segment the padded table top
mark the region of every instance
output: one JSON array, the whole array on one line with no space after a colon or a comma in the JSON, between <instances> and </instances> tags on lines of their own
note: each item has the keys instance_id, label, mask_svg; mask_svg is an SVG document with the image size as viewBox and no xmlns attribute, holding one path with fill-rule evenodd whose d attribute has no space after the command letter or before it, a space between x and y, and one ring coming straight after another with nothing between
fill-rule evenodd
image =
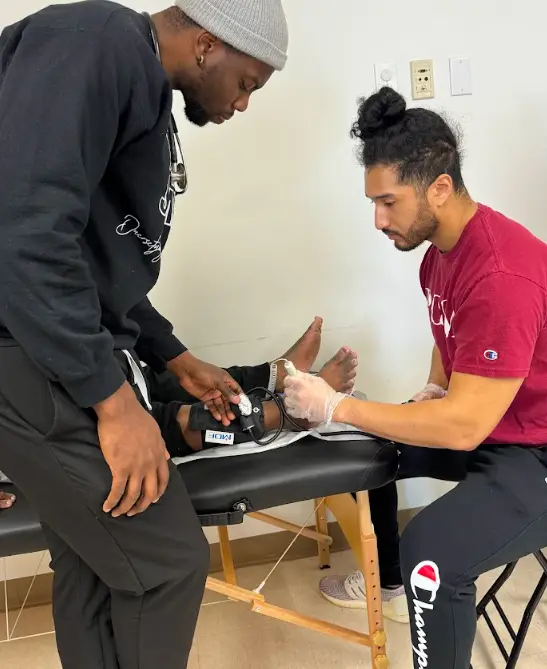
<instances>
[{"instance_id":1,"label":"padded table top","mask_svg":"<svg viewBox=\"0 0 547 669\"><path fill-rule=\"evenodd\" d=\"M203 515L230 512L238 502L245 500L250 503L250 512L330 495L378 488L393 480L397 472L397 450L395 446L374 441L346 441L328 442L309 437L290 445L258 454L219 458L206 458L179 465L179 471L184 480L197 513ZM19 499L11 509L0 511L0 557L44 550L46 546L38 519L21 494L10 484L0 484L0 489L17 494Z\"/></svg>"}]
</instances>

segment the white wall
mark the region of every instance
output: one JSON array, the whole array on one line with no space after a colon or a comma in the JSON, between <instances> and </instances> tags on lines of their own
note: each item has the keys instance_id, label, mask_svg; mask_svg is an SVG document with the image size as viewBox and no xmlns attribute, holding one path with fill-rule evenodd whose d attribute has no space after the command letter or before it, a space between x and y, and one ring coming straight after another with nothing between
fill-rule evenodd
<instances>
[{"instance_id":1,"label":"white wall","mask_svg":"<svg viewBox=\"0 0 547 669\"><path fill-rule=\"evenodd\" d=\"M544 208L544 184L547 171L547 126L544 121L547 90L542 80L547 9L536 0L443 0L421 0L418 7L403 0L382 3L360 0L284 0L291 31L290 60L285 72L275 75L264 91L258 92L246 114L221 127L196 129L183 121L181 100L175 101L191 189L179 202L160 282L153 294L155 304L175 323L177 332L194 353L218 364L257 363L278 355L300 334L316 313L326 320L322 360L346 343L360 352L359 388L375 399L398 402L406 399L425 382L428 371L431 337L416 274L422 253L398 254L374 228L372 207L363 196L363 175L354 158L348 131L356 112L356 98L373 91L373 62L398 61L401 92L410 95L409 60L420 58L435 59L436 99L425 103L448 112L465 126L466 181L474 197L519 219L541 237L547 238ZM473 97L451 98L447 64L450 56L471 56L474 85ZM401 507L425 505L446 489L446 485L425 480L401 484ZM42 6L41 0L21 0L0 8L0 24L6 24ZM128 6L152 12L162 9L168 0L127 0ZM282 510L284 516L304 522L311 510L308 503ZM233 536L257 533L263 529L248 520Z\"/></svg>"}]
</instances>

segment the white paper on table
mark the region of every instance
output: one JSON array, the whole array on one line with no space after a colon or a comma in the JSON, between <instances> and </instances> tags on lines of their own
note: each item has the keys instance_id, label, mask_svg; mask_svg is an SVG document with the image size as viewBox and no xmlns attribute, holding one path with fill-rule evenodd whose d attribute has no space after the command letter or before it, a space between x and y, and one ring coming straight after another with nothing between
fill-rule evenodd
<instances>
[{"instance_id":1,"label":"white paper on table","mask_svg":"<svg viewBox=\"0 0 547 669\"><path fill-rule=\"evenodd\" d=\"M178 465L201 459L257 454L287 446L309 436L328 441L341 441L368 440L373 438L345 424L332 423L328 426L319 426L313 430L300 432L283 431L277 439L269 445L261 446L251 441L241 444L230 446L222 446L204 450L188 456L172 458L174 464ZM263 440L267 440L273 432L264 435Z\"/></svg>"}]
</instances>

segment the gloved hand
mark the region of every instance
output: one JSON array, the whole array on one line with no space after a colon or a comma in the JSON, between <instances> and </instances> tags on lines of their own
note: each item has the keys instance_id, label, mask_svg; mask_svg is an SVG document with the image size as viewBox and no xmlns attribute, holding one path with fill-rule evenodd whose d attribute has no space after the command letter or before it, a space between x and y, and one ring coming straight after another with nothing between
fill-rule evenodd
<instances>
[{"instance_id":1,"label":"gloved hand","mask_svg":"<svg viewBox=\"0 0 547 669\"><path fill-rule=\"evenodd\" d=\"M330 424L333 419L333 415L340 402L348 396L332 389L322 378L298 372L296 376L290 376L285 379L285 406L287 411L292 417L306 420L313 424Z\"/></svg>"},{"instance_id":2,"label":"gloved hand","mask_svg":"<svg viewBox=\"0 0 547 669\"><path fill-rule=\"evenodd\" d=\"M421 391L417 393L412 397L412 401L416 402L429 400L436 399L441 399L447 395L447 391L438 385L432 383L428 383Z\"/></svg>"}]
</instances>

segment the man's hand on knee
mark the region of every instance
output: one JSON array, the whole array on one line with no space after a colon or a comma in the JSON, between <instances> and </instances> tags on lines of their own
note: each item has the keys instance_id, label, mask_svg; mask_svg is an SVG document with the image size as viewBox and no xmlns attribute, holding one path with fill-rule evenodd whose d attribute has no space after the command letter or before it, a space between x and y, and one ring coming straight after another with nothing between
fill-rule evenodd
<instances>
[{"instance_id":1,"label":"man's hand on knee","mask_svg":"<svg viewBox=\"0 0 547 669\"><path fill-rule=\"evenodd\" d=\"M113 518L123 515L133 516L144 511L163 496L169 482L169 470L167 462L170 458L158 424L154 419L139 403L131 387L126 382L119 391L106 401L95 407L98 418L98 433L101 450L112 473L112 485L110 493L103 507L104 513L112 513Z\"/></svg>"}]
</instances>

